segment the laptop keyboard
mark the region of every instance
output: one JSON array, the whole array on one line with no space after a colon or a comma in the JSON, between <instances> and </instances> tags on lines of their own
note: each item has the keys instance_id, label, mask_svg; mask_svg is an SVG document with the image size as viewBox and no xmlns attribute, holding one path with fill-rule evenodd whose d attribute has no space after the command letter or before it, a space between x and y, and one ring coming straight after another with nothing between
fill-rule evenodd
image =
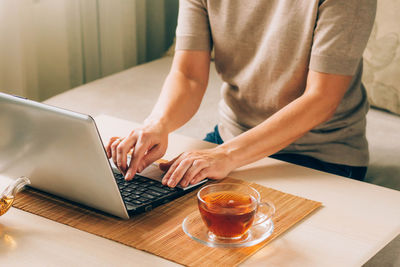
<instances>
[{"instance_id":1,"label":"laptop keyboard","mask_svg":"<svg viewBox=\"0 0 400 267\"><path fill-rule=\"evenodd\" d=\"M132 180L128 181L125 180L123 175L119 173L114 173L114 175L122 196L129 211L130 210L135 210L142 207L147 207L151 209L151 204L158 202L163 199L167 199L172 196L181 189L173 188L166 186L162 185L162 183L136 174Z\"/></svg>"}]
</instances>

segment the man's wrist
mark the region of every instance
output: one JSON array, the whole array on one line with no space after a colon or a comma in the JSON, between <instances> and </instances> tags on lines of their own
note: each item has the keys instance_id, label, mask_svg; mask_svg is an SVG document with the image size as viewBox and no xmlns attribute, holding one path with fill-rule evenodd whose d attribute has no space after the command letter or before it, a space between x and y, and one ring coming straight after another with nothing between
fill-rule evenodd
<instances>
[{"instance_id":1,"label":"man's wrist","mask_svg":"<svg viewBox=\"0 0 400 267\"><path fill-rule=\"evenodd\" d=\"M167 133L168 135L171 131L170 128L168 124L168 120L162 117L157 117L149 116L143 121L144 126L152 127L156 127L160 129L162 131Z\"/></svg>"},{"instance_id":2,"label":"man's wrist","mask_svg":"<svg viewBox=\"0 0 400 267\"><path fill-rule=\"evenodd\" d=\"M241 166L239 162L238 163L238 158L236 157L237 153L237 149L233 148L231 144L230 144L225 143L220 145L215 148L217 152L223 154L227 160L227 161L232 168L233 169L235 169Z\"/></svg>"}]
</instances>

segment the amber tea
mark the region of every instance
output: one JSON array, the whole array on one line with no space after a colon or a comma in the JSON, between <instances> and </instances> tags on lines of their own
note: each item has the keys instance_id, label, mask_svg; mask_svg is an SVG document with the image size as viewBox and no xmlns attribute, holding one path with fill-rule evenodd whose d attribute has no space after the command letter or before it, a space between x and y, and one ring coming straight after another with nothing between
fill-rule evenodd
<instances>
[{"instance_id":1,"label":"amber tea","mask_svg":"<svg viewBox=\"0 0 400 267\"><path fill-rule=\"evenodd\" d=\"M202 218L207 227L212 233L218 237L229 238L237 238L243 236L251 226L254 220L257 204L257 200L251 195L239 192L231 191L221 191L217 192L212 192L200 197L203 199L198 201L199 209Z\"/></svg>"},{"instance_id":2,"label":"amber tea","mask_svg":"<svg viewBox=\"0 0 400 267\"><path fill-rule=\"evenodd\" d=\"M0 200L0 216L6 213L12 205L14 198L12 197L7 196L3 196Z\"/></svg>"}]
</instances>

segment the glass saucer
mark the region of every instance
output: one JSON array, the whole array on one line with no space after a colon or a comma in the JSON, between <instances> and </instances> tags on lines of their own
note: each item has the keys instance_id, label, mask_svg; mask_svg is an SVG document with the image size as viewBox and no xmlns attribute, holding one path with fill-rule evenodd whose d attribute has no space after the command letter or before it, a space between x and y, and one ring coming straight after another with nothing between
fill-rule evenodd
<instances>
[{"instance_id":1,"label":"glass saucer","mask_svg":"<svg viewBox=\"0 0 400 267\"><path fill-rule=\"evenodd\" d=\"M202 244L212 247L236 248L239 247L247 247L255 245L268 238L272 233L274 229L274 225L271 219L270 219L263 223L256 225L252 226L248 231L242 238L233 240L223 239L217 239L213 238L204 224L202 220L201 216L198 211L196 211L187 216L183 221L182 226L184 233L194 240Z\"/></svg>"}]
</instances>

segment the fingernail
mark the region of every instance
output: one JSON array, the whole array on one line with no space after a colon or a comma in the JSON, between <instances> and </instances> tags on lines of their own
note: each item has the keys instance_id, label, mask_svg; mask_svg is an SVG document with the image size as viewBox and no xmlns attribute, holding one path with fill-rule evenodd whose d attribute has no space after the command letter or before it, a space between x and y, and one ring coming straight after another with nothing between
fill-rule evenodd
<instances>
[{"instance_id":1,"label":"fingernail","mask_svg":"<svg viewBox=\"0 0 400 267\"><path fill-rule=\"evenodd\" d=\"M169 180L168 182L168 186L173 187L174 182L172 181L174 180Z\"/></svg>"},{"instance_id":2,"label":"fingernail","mask_svg":"<svg viewBox=\"0 0 400 267\"><path fill-rule=\"evenodd\" d=\"M131 173L132 172L128 171L125 176L125 180L128 180L131 175Z\"/></svg>"}]
</instances>

